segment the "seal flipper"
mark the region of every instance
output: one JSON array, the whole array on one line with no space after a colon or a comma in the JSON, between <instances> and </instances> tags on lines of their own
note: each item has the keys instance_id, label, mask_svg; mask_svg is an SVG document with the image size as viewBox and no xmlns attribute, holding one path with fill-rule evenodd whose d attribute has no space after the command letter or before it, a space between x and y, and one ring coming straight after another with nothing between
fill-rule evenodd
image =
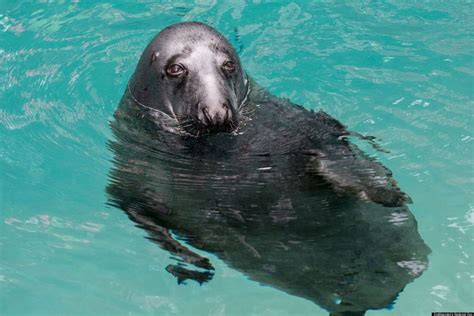
<instances>
[{"instance_id":1,"label":"seal flipper","mask_svg":"<svg viewBox=\"0 0 474 316\"><path fill-rule=\"evenodd\" d=\"M364 200L369 200L382 205L390 207L401 206L405 203L411 202L410 198L400 190L395 181L391 176L392 172L376 161L362 153L359 149L352 145L348 144L337 146L333 146L319 150L308 150L304 152L311 155L309 170L315 171L319 175L331 184L336 190L353 194Z\"/></svg>"},{"instance_id":2,"label":"seal flipper","mask_svg":"<svg viewBox=\"0 0 474 316\"><path fill-rule=\"evenodd\" d=\"M178 284L183 284L188 278L197 282L201 285L206 282L210 281L214 274L209 271L204 271L204 272L192 270L187 269L179 265L168 265L165 270L176 277Z\"/></svg>"},{"instance_id":3,"label":"seal flipper","mask_svg":"<svg viewBox=\"0 0 474 316\"><path fill-rule=\"evenodd\" d=\"M364 200L369 200L388 207L401 206L405 203L410 203L411 199L398 187L396 182L392 177L392 172L374 159L369 157L354 145L349 142L345 137L350 135L345 126L324 112L320 111L314 117L319 125L320 131L317 131L314 141L316 149L308 149L303 152L310 156L309 170L314 172L321 176L332 185L336 190L353 194Z\"/></svg>"},{"instance_id":4,"label":"seal flipper","mask_svg":"<svg viewBox=\"0 0 474 316\"><path fill-rule=\"evenodd\" d=\"M214 269L208 258L200 256L200 255L190 250L173 238L167 229L155 223L152 219L145 215L141 214L135 210L130 208L126 211L130 218L142 228L149 233L148 239L158 244L163 249L180 257L185 262L194 265L194 266L208 270L214 270Z\"/></svg>"}]
</instances>

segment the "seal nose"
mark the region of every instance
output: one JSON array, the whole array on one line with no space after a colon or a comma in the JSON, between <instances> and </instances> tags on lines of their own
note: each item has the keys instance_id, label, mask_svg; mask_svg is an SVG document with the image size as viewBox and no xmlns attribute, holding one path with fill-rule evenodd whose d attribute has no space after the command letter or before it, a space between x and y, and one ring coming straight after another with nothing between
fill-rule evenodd
<instances>
[{"instance_id":1,"label":"seal nose","mask_svg":"<svg viewBox=\"0 0 474 316\"><path fill-rule=\"evenodd\" d=\"M222 106L214 106L212 107L208 106L204 106L202 109L207 125L214 126L221 126L227 123L231 118L231 112L227 103L223 103Z\"/></svg>"}]
</instances>

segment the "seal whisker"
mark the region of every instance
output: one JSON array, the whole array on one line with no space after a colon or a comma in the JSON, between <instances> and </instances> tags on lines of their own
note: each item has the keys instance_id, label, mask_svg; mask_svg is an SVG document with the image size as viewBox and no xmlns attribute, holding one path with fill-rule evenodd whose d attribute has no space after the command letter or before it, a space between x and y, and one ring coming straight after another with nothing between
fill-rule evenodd
<instances>
[{"instance_id":1,"label":"seal whisker","mask_svg":"<svg viewBox=\"0 0 474 316\"><path fill-rule=\"evenodd\" d=\"M167 119L172 122L175 122L179 124L179 122L174 113L174 111L172 112L173 116L170 115L162 111L155 108L150 107L140 102L133 94L130 85L130 80L127 85L128 92L130 96L136 104L153 113L152 116L160 116L163 118Z\"/></svg>"}]
</instances>

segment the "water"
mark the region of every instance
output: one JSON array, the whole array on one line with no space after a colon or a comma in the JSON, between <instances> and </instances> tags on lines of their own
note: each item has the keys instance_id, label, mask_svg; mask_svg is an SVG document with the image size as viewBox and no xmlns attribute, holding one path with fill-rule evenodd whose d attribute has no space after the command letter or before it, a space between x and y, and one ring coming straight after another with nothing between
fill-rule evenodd
<instances>
[{"instance_id":1,"label":"water","mask_svg":"<svg viewBox=\"0 0 474 316\"><path fill-rule=\"evenodd\" d=\"M106 206L107 197L105 193L112 156L106 145L112 135L108 124L143 49L156 32L174 22L193 20L206 22L224 33L239 51L243 65L252 77L271 92L313 109L323 109L356 131L378 137L388 154L377 152L364 142L358 144L392 170L400 185L414 200L411 210L418 222L418 231L431 249L429 269L401 292L393 310L368 311L367 315L421 315L436 311L470 310L474 299L473 238L474 214L473 187L473 136L472 121L474 81L472 4L467 2L419 4L393 2L353 4L331 4L302 2L276 3L235 1L217 4L212 1L123 4L100 4L57 1L49 3L0 3L0 31L1 102L0 109L1 226L0 233L0 313L7 315L82 315L165 314L188 315L324 315L328 314L312 302L257 283L208 253L216 271L213 280L201 286L193 281L181 286L164 268L172 262L169 254L144 238L147 234L134 226L121 210Z\"/></svg>"}]
</instances>

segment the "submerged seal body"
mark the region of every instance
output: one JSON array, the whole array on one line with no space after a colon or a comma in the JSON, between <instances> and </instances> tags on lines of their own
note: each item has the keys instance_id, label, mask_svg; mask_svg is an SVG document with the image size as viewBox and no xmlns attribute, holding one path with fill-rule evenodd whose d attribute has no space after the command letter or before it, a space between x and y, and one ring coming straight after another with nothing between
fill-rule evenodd
<instances>
[{"instance_id":1,"label":"submerged seal body","mask_svg":"<svg viewBox=\"0 0 474 316\"><path fill-rule=\"evenodd\" d=\"M206 258L194 252L172 237L171 231L195 247L215 254L230 266L246 274L249 278L315 302L335 315L363 315L367 309L379 309L389 306L405 286L426 269L429 250L418 233L415 219L405 204L408 198L397 186L389 170L362 152L346 139L350 134L342 124L322 111L313 112L271 95L251 80L244 71L234 50L224 37L205 24L191 22L174 25L160 32L146 48L131 79L111 124L115 139L109 142L115 158L108 188L110 203L123 209L133 221L148 232L151 239L164 249L180 257L188 266L170 265L165 269L182 281L190 278L202 283L210 280L213 275L212 263ZM192 266L205 269L193 271Z\"/></svg>"}]
</instances>

